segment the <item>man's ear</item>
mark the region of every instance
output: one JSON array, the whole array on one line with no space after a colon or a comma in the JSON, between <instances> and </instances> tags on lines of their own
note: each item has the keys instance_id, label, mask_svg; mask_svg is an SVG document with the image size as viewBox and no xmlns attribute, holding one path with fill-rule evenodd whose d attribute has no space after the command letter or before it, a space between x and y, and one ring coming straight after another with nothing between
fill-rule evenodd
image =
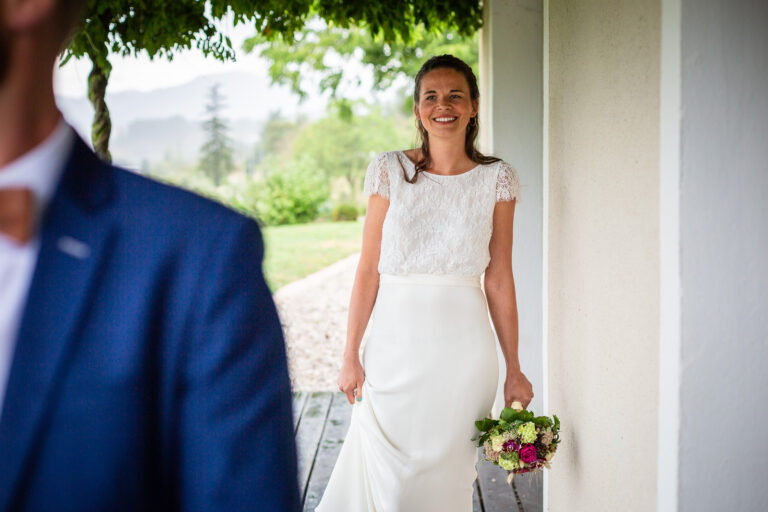
<instances>
[{"instance_id":1,"label":"man's ear","mask_svg":"<svg viewBox=\"0 0 768 512\"><path fill-rule=\"evenodd\" d=\"M4 22L6 27L9 32L26 32L39 26L52 15L56 8L57 4L57 0L0 0L0 5L2 5Z\"/></svg>"}]
</instances>

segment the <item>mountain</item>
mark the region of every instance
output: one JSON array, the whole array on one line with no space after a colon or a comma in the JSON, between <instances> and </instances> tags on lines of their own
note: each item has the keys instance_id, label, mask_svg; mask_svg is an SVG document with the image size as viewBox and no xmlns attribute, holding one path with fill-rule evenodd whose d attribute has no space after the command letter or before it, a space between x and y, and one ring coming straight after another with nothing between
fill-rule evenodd
<instances>
[{"instance_id":1,"label":"mountain","mask_svg":"<svg viewBox=\"0 0 768 512\"><path fill-rule=\"evenodd\" d=\"M300 105L297 98L286 87L270 85L268 79L255 73L233 72L202 76L182 85L145 92L138 91L108 92L106 99L112 122L111 152L115 161L136 168L145 160L152 162L169 155L186 160L196 160L204 135L200 127L210 87L218 82L224 101L223 117L227 119L237 155L247 154L258 139L261 127L272 112L279 111L288 118L304 115L313 118L322 116L325 111L325 100L320 97L312 98ZM57 103L67 119L85 139L89 141L93 110L86 97L78 98L57 95Z\"/></svg>"},{"instance_id":2,"label":"mountain","mask_svg":"<svg viewBox=\"0 0 768 512\"><path fill-rule=\"evenodd\" d=\"M178 116L159 119L137 119L111 138L110 149L115 163L134 169L142 167L143 161L152 162L169 159L175 161L195 162L199 157L200 148L206 139L200 121L191 121ZM235 158L240 161L252 155L254 144L259 141L263 121L245 118L228 121L228 133L233 142Z\"/></svg>"}]
</instances>

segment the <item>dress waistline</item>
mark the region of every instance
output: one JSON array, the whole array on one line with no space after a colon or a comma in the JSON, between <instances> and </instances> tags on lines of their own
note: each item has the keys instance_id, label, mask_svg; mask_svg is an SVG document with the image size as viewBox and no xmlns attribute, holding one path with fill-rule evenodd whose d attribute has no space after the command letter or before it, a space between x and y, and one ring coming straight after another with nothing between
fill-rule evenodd
<instances>
[{"instance_id":1,"label":"dress waistline","mask_svg":"<svg viewBox=\"0 0 768 512\"><path fill-rule=\"evenodd\" d=\"M480 276L441 275L437 274L391 274L381 273L379 283L389 285L410 285L414 284L425 285L460 286L480 287Z\"/></svg>"}]
</instances>

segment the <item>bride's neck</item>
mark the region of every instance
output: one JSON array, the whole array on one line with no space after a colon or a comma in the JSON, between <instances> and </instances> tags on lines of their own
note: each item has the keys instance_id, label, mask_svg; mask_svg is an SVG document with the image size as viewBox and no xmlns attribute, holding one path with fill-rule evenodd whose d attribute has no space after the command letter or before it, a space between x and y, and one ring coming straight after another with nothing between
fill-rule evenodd
<instances>
[{"instance_id":1,"label":"bride's neck","mask_svg":"<svg viewBox=\"0 0 768 512\"><path fill-rule=\"evenodd\" d=\"M430 140L430 153L431 161L430 170L437 172L455 172L465 170L467 166L471 166L473 163L466 154L463 140L459 141L435 138Z\"/></svg>"}]
</instances>

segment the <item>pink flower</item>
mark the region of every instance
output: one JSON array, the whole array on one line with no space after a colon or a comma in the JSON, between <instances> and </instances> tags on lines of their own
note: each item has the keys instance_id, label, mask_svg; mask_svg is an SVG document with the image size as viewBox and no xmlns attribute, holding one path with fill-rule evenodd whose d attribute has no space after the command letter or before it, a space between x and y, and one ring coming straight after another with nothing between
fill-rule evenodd
<instances>
[{"instance_id":1,"label":"pink flower","mask_svg":"<svg viewBox=\"0 0 768 512\"><path fill-rule=\"evenodd\" d=\"M507 440L503 445L503 451L511 452L514 451L518 451L520 447L520 446L516 441L512 440Z\"/></svg>"},{"instance_id":2,"label":"pink flower","mask_svg":"<svg viewBox=\"0 0 768 512\"><path fill-rule=\"evenodd\" d=\"M537 460L537 454L535 446L532 444L527 444L522 447L520 451L520 457L523 462L527 463L531 463Z\"/></svg>"}]
</instances>

